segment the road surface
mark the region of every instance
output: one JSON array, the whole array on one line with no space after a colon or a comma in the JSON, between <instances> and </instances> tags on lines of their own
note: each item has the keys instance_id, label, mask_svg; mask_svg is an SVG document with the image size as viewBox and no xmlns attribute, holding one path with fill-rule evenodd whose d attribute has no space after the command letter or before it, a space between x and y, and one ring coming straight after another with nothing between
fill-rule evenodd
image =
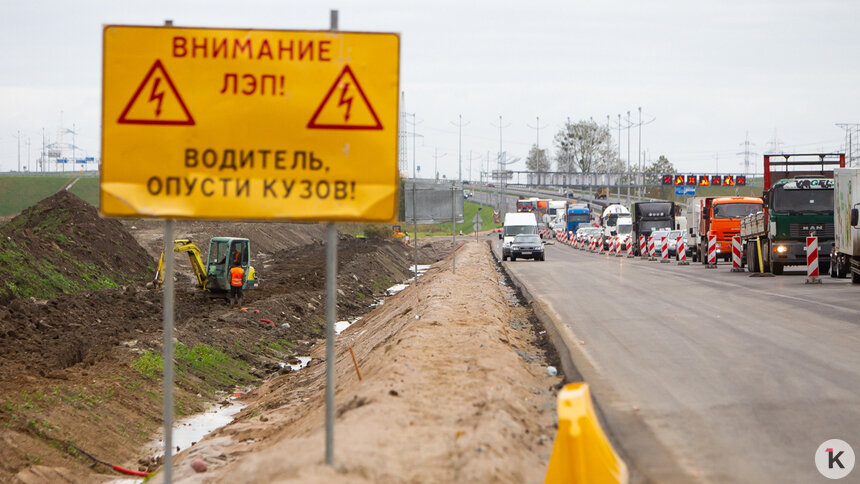
<instances>
[{"instance_id":1,"label":"road surface","mask_svg":"<svg viewBox=\"0 0 860 484\"><path fill-rule=\"evenodd\" d=\"M825 279L822 285L806 285L804 270L773 278L751 278L748 273L731 273L729 264L711 270L697 263L686 266L592 254L559 244L547 246L546 262L523 260L502 263L551 318L556 320L579 371L592 386L609 430L637 480L660 482L826 482L817 471L812 457L821 442L838 437L860 452L860 288L842 280ZM857 468L847 480L860 481ZM498 252L500 240L491 242Z\"/></svg>"}]
</instances>

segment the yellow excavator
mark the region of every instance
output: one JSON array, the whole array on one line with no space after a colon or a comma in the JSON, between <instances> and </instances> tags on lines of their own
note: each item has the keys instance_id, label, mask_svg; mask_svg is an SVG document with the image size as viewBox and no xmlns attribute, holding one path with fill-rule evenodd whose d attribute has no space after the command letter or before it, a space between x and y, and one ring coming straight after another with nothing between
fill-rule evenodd
<instances>
[{"instance_id":1,"label":"yellow excavator","mask_svg":"<svg viewBox=\"0 0 860 484\"><path fill-rule=\"evenodd\" d=\"M258 283L257 275L254 269L250 264L250 243L248 238L222 237L215 237L210 240L208 259L205 263L197 246L190 239L174 239L174 253L184 252L188 254L191 265L200 286L203 290L211 292L230 291L229 271L232 266L236 264L243 268L247 277L242 289L244 290L256 287ZM156 273L155 282L162 285L164 278L164 253L162 252Z\"/></svg>"}]
</instances>

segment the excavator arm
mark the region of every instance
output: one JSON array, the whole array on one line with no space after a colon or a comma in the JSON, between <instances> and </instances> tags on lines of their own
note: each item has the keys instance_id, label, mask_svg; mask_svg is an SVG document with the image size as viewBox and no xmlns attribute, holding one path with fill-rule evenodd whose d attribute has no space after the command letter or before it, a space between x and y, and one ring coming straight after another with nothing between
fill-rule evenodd
<instances>
[{"instance_id":1,"label":"excavator arm","mask_svg":"<svg viewBox=\"0 0 860 484\"><path fill-rule=\"evenodd\" d=\"M188 253L189 259L193 270L201 288L205 290L208 281L208 277L206 273L205 265L200 254L199 248L189 239L174 239L174 253L183 252ZM156 283L160 285L164 279L164 253L162 252L156 274Z\"/></svg>"}]
</instances>

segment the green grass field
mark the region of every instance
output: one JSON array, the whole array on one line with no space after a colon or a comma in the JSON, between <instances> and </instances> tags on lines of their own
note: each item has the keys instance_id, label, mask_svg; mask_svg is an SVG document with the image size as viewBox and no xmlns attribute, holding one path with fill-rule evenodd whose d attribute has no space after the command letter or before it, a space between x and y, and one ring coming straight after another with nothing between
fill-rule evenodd
<instances>
[{"instance_id":1,"label":"green grass field","mask_svg":"<svg viewBox=\"0 0 860 484\"><path fill-rule=\"evenodd\" d=\"M492 220L492 208L484 206L482 209L480 204L467 201L464 204L464 222L456 224L456 232L462 231L464 235L474 233L472 220L476 214L480 214L482 226L481 231L489 230L503 226L500 224L494 224ZM428 236L438 236L451 235L451 222L434 225L418 225L418 231L419 237ZM403 231L413 237L412 225L408 224L402 224Z\"/></svg>"},{"instance_id":2,"label":"green grass field","mask_svg":"<svg viewBox=\"0 0 860 484\"><path fill-rule=\"evenodd\" d=\"M0 216L16 215L22 211L57 192L75 178L71 176L0 176ZM81 177L70 191L98 208L99 199L98 195L99 181L98 177Z\"/></svg>"}]
</instances>

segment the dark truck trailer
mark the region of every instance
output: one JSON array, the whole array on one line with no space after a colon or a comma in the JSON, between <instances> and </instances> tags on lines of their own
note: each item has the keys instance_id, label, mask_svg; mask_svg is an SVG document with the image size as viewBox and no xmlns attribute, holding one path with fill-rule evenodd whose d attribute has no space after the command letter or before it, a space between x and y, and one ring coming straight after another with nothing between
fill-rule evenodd
<instances>
[{"instance_id":1,"label":"dark truck trailer","mask_svg":"<svg viewBox=\"0 0 860 484\"><path fill-rule=\"evenodd\" d=\"M806 236L818 236L820 272L828 272L834 240L834 211L833 168L845 166L845 155L841 153L814 153L810 154L782 154L764 155L764 173L763 210L741 220L740 237L742 241L744 257L750 272L770 272L775 275L781 275L785 266L806 266Z\"/></svg>"},{"instance_id":2,"label":"dark truck trailer","mask_svg":"<svg viewBox=\"0 0 860 484\"><path fill-rule=\"evenodd\" d=\"M632 231L633 239L634 254L639 256L639 241L640 235L647 239L654 230L665 229L671 230L675 228L675 219L676 207L674 202L668 201L659 201L655 202L636 202L632 204L631 210L631 214L633 222L633 227Z\"/></svg>"}]
</instances>

